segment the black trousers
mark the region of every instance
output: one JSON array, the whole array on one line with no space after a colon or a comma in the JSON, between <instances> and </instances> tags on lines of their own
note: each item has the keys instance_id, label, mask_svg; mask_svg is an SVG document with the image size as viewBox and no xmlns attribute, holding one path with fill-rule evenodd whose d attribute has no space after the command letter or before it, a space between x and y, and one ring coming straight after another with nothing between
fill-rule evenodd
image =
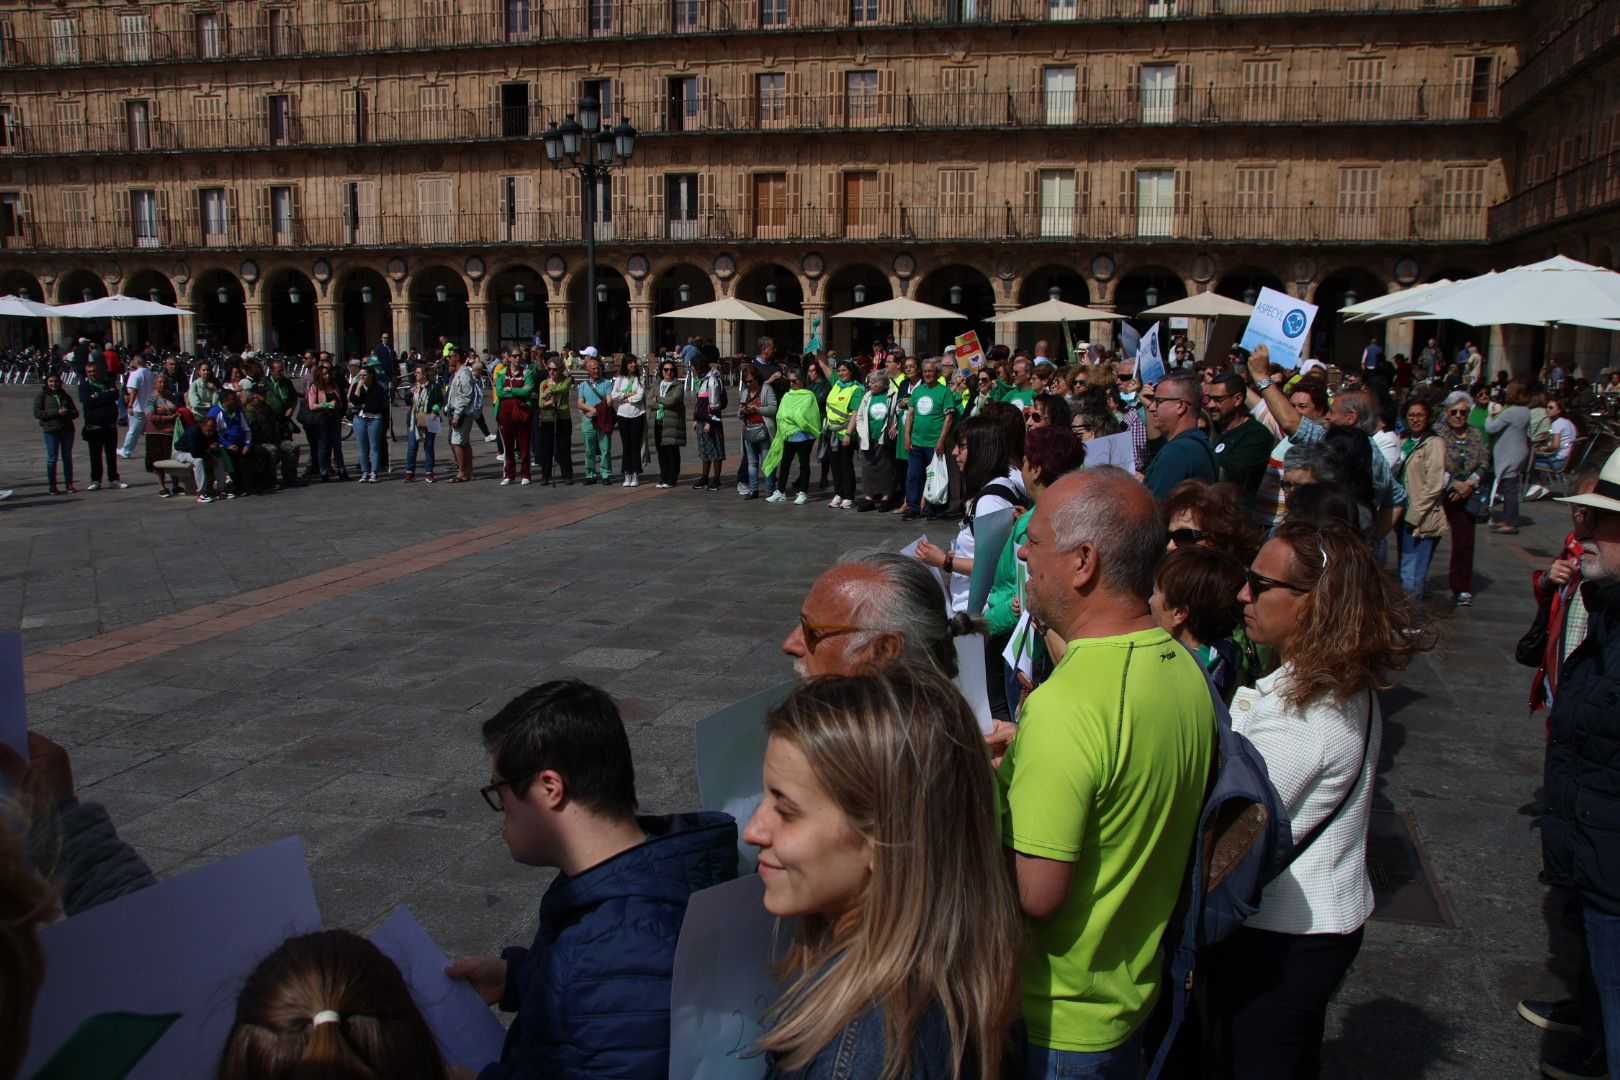
<instances>
[{"instance_id":1,"label":"black trousers","mask_svg":"<svg viewBox=\"0 0 1620 1080\"><path fill-rule=\"evenodd\" d=\"M103 463L105 462L106 478L111 482L119 482L118 458L116 454L118 443L118 433L116 428L94 428L86 427L83 431L83 438L88 450L91 480L98 483L103 480Z\"/></svg>"},{"instance_id":2,"label":"black trousers","mask_svg":"<svg viewBox=\"0 0 1620 1080\"><path fill-rule=\"evenodd\" d=\"M657 450L661 483L672 486L678 482L681 462L681 447L677 445L660 445Z\"/></svg>"},{"instance_id":3,"label":"black trousers","mask_svg":"<svg viewBox=\"0 0 1620 1080\"><path fill-rule=\"evenodd\" d=\"M629 475L639 475L642 468L642 455L643 443L646 427L646 416L636 417L617 417L617 423L622 445L622 471Z\"/></svg>"},{"instance_id":4,"label":"black trousers","mask_svg":"<svg viewBox=\"0 0 1620 1080\"><path fill-rule=\"evenodd\" d=\"M808 493L810 485L811 453L816 444L814 440L784 443L777 481L777 490L786 494L788 490L788 479L791 466L796 459L799 463L799 476L796 486L797 492Z\"/></svg>"},{"instance_id":5,"label":"black trousers","mask_svg":"<svg viewBox=\"0 0 1620 1080\"><path fill-rule=\"evenodd\" d=\"M542 421L539 425L537 460L541 469L543 482L550 482L553 464L558 468L560 477L567 482L572 480L572 454L571 423L564 421Z\"/></svg>"},{"instance_id":6,"label":"black trousers","mask_svg":"<svg viewBox=\"0 0 1620 1080\"><path fill-rule=\"evenodd\" d=\"M834 495L842 499L854 499L856 485L855 466L854 462L856 450L855 443L848 441L836 442L828 455L834 479Z\"/></svg>"},{"instance_id":7,"label":"black trousers","mask_svg":"<svg viewBox=\"0 0 1620 1080\"><path fill-rule=\"evenodd\" d=\"M1244 928L1210 950L1206 963L1200 1008L1206 1024L1206 1049L1212 1056L1204 1075L1222 1080L1315 1080L1319 1075L1325 1016L1329 999L1342 982L1361 946L1363 929L1344 935L1294 935Z\"/></svg>"}]
</instances>

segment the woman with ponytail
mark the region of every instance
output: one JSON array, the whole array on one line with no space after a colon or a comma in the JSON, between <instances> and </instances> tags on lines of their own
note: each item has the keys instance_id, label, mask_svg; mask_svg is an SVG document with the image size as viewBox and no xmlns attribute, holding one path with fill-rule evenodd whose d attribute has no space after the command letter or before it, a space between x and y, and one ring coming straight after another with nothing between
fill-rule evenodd
<instances>
[{"instance_id":1,"label":"woman with ponytail","mask_svg":"<svg viewBox=\"0 0 1620 1080\"><path fill-rule=\"evenodd\" d=\"M318 1080L330 1078L388 1077L392 1080L444 1080L448 1073L436 1042L396 965L369 941L345 930L325 930L288 939L255 969L239 995L235 1022L226 1044L219 1074L221 1080Z\"/></svg>"}]
</instances>

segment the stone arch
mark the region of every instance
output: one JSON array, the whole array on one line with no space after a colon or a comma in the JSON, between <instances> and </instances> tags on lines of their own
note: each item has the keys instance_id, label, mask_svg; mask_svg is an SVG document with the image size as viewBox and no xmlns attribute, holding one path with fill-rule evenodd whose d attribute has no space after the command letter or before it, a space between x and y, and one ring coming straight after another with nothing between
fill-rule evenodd
<instances>
[{"instance_id":1,"label":"stone arch","mask_svg":"<svg viewBox=\"0 0 1620 1080\"><path fill-rule=\"evenodd\" d=\"M216 346L238 349L245 348L249 339L245 304L246 290L234 271L221 267L208 267L196 274L191 281L188 305L193 312L193 324L198 352ZM222 290L225 298L219 299Z\"/></svg>"},{"instance_id":2,"label":"stone arch","mask_svg":"<svg viewBox=\"0 0 1620 1080\"><path fill-rule=\"evenodd\" d=\"M802 315L807 291L805 281L801 275L780 261L766 257L741 263L731 293L739 299ZM755 343L762 336L769 336L775 341L779 355L801 352L805 339L804 319L793 321L739 323L734 349L745 354L752 352Z\"/></svg>"},{"instance_id":3,"label":"stone arch","mask_svg":"<svg viewBox=\"0 0 1620 1080\"><path fill-rule=\"evenodd\" d=\"M854 261L840 265L827 276L822 291L827 318L821 329L824 343L843 357L868 354L874 341L885 338L893 330L893 324L887 321L832 318L840 312L894 298L896 294L893 281L883 269L869 261Z\"/></svg>"},{"instance_id":4,"label":"stone arch","mask_svg":"<svg viewBox=\"0 0 1620 1080\"><path fill-rule=\"evenodd\" d=\"M953 343L955 337L970 329L977 333L981 345L988 348L998 328L990 322L995 313L995 287L990 277L973 265L963 262L950 262L935 266L919 278L914 295L921 302L961 312L966 318L961 320L916 320L914 351L922 357L941 355L945 345Z\"/></svg>"}]
</instances>

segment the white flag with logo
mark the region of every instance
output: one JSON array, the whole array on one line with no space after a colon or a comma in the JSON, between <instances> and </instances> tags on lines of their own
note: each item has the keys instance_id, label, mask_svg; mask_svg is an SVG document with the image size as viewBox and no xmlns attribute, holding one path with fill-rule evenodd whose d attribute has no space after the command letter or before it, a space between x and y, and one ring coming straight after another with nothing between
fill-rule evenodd
<instances>
[{"instance_id":1,"label":"white flag with logo","mask_svg":"<svg viewBox=\"0 0 1620 1080\"><path fill-rule=\"evenodd\" d=\"M1159 340L1160 323L1156 321L1146 334L1142 336L1137 352L1136 375L1144 385L1154 384L1165 375L1166 371Z\"/></svg>"}]
</instances>

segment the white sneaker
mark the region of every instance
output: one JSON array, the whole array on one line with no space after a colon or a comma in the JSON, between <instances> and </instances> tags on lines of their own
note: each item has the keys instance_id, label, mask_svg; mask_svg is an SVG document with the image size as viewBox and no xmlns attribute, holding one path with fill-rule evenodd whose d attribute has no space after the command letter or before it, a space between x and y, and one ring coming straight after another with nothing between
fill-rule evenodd
<instances>
[{"instance_id":1,"label":"white sneaker","mask_svg":"<svg viewBox=\"0 0 1620 1080\"><path fill-rule=\"evenodd\" d=\"M844 509L853 509L855 505L853 499L846 498L841 500L841 507Z\"/></svg>"},{"instance_id":2,"label":"white sneaker","mask_svg":"<svg viewBox=\"0 0 1620 1080\"><path fill-rule=\"evenodd\" d=\"M500 486L509 486L512 482L511 478L507 477L503 477L500 482Z\"/></svg>"},{"instance_id":3,"label":"white sneaker","mask_svg":"<svg viewBox=\"0 0 1620 1080\"><path fill-rule=\"evenodd\" d=\"M785 503L787 499L784 493L777 491L768 496L765 501L769 503Z\"/></svg>"},{"instance_id":4,"label":"white sneaker","mask_svg":"<svg viewBox=\"0 0 1620 1080\"><path fill-rule=\"evenodd\" d=\"M836 509L841 508L842 502L841 497L834 496L828 504L830 508Z\"/></svg>"},{"instance_id":5,"label":"white sneaker","mask_svg":"<svg viewBox=\"0 0 1620 1080\"><path fill-rule=\"evenodd\" d=\"M485 436L484 442L489 443L497 441L498 437L496 434L491 433L491 434Z\"/></svg>"},{"instance_id":6,"label":"white sneaker","mask_svg":"<svg viewBox=\"0 0 1620 1080\"><path fill-rule=\"evenodd\" d=\"M632 475L629 486L633 488L639 486L639 475Z\"/></svg>"},{"instance_id":7,"label":"white sneaker","mask_svg":"<svg viewBox=\"0 0 1620 1080\"><path fill-rule=\"evenodd\" d=\"M622 487L630 487L630 474L625 472L624 477L624 482L618 486Z\"/></svg>"},{"instance_id":8,"label":"white sneaker","mask_svg":"<svg viewBox=\"0 0 1620 1080\"><path fill-rule=\"evenodd\" d=\"M131 458L131 452L121 448L117 450L117 454L120 458L127 459Z\"/></svg>"},{"instance_id":9,"label":"white sneaker","mask_svg":"<svg viewBox=\"0 0 1620 1080\"><path fill-rule=\"evenodd\" d=\"M654 486L658 489L666 489L672 486L664 482L660 482Z\"/></svg>"},{"instance_id":10,"label":"white sneaker","mask_svg":"<svg viewBox=\"0 0 1620 1080\"><path fill-rule=\"evenodd\" d=\"M0 491L0 501L10 497L14 494L14 489L4 489Z\"/></svg>"},{"instance_id":11,"label":"white sneaker","mask_svg":"<svg viewBox=\"0 0 1620 1080\"><path fill-rule=\"evenodd\" d=\"M531 484L531 478L524 478L520 480L519 486L527 486Z\"/></svg>"},{"instance_id":12,"label":"white sneaker","mask_svg":"<svg viewBox=\"0 0 1620 1080\"><path fill-rule=\"evenodd\" d=\"M109 486L115 488L122 490L128 489L131 485L129 483L121 481L112 481Z\"/></svg>"},{"instance_id":13,"label":"white sneaker","mask_svg":"<svg viewBox=\"0 0 1620 1080\"><path fill-rule=\"evenodd\" d=\"M505 455L497 452L496 459L499 462L505 462Z\"/></svg>"},{"instance_id":14,"label":"white sneaker","mask_svg":"<svg viewBox=\"0 0 1620 1080\"><path fill-rule=\"evenodd\" d=\"M794 500L795 505L806 505L809 500L806 492L799 492Z\"/></svg>"},{"instance_id":15,"label":"white sneaker","mask_svg":"<svg viewBox=\"0 0 1620 1080\"><path fill-rule=\"evenodd\" d=\"M96 491L101 489L101 483L92 481L87 487L86 491Z\"/></svg>"}]
</instances>

